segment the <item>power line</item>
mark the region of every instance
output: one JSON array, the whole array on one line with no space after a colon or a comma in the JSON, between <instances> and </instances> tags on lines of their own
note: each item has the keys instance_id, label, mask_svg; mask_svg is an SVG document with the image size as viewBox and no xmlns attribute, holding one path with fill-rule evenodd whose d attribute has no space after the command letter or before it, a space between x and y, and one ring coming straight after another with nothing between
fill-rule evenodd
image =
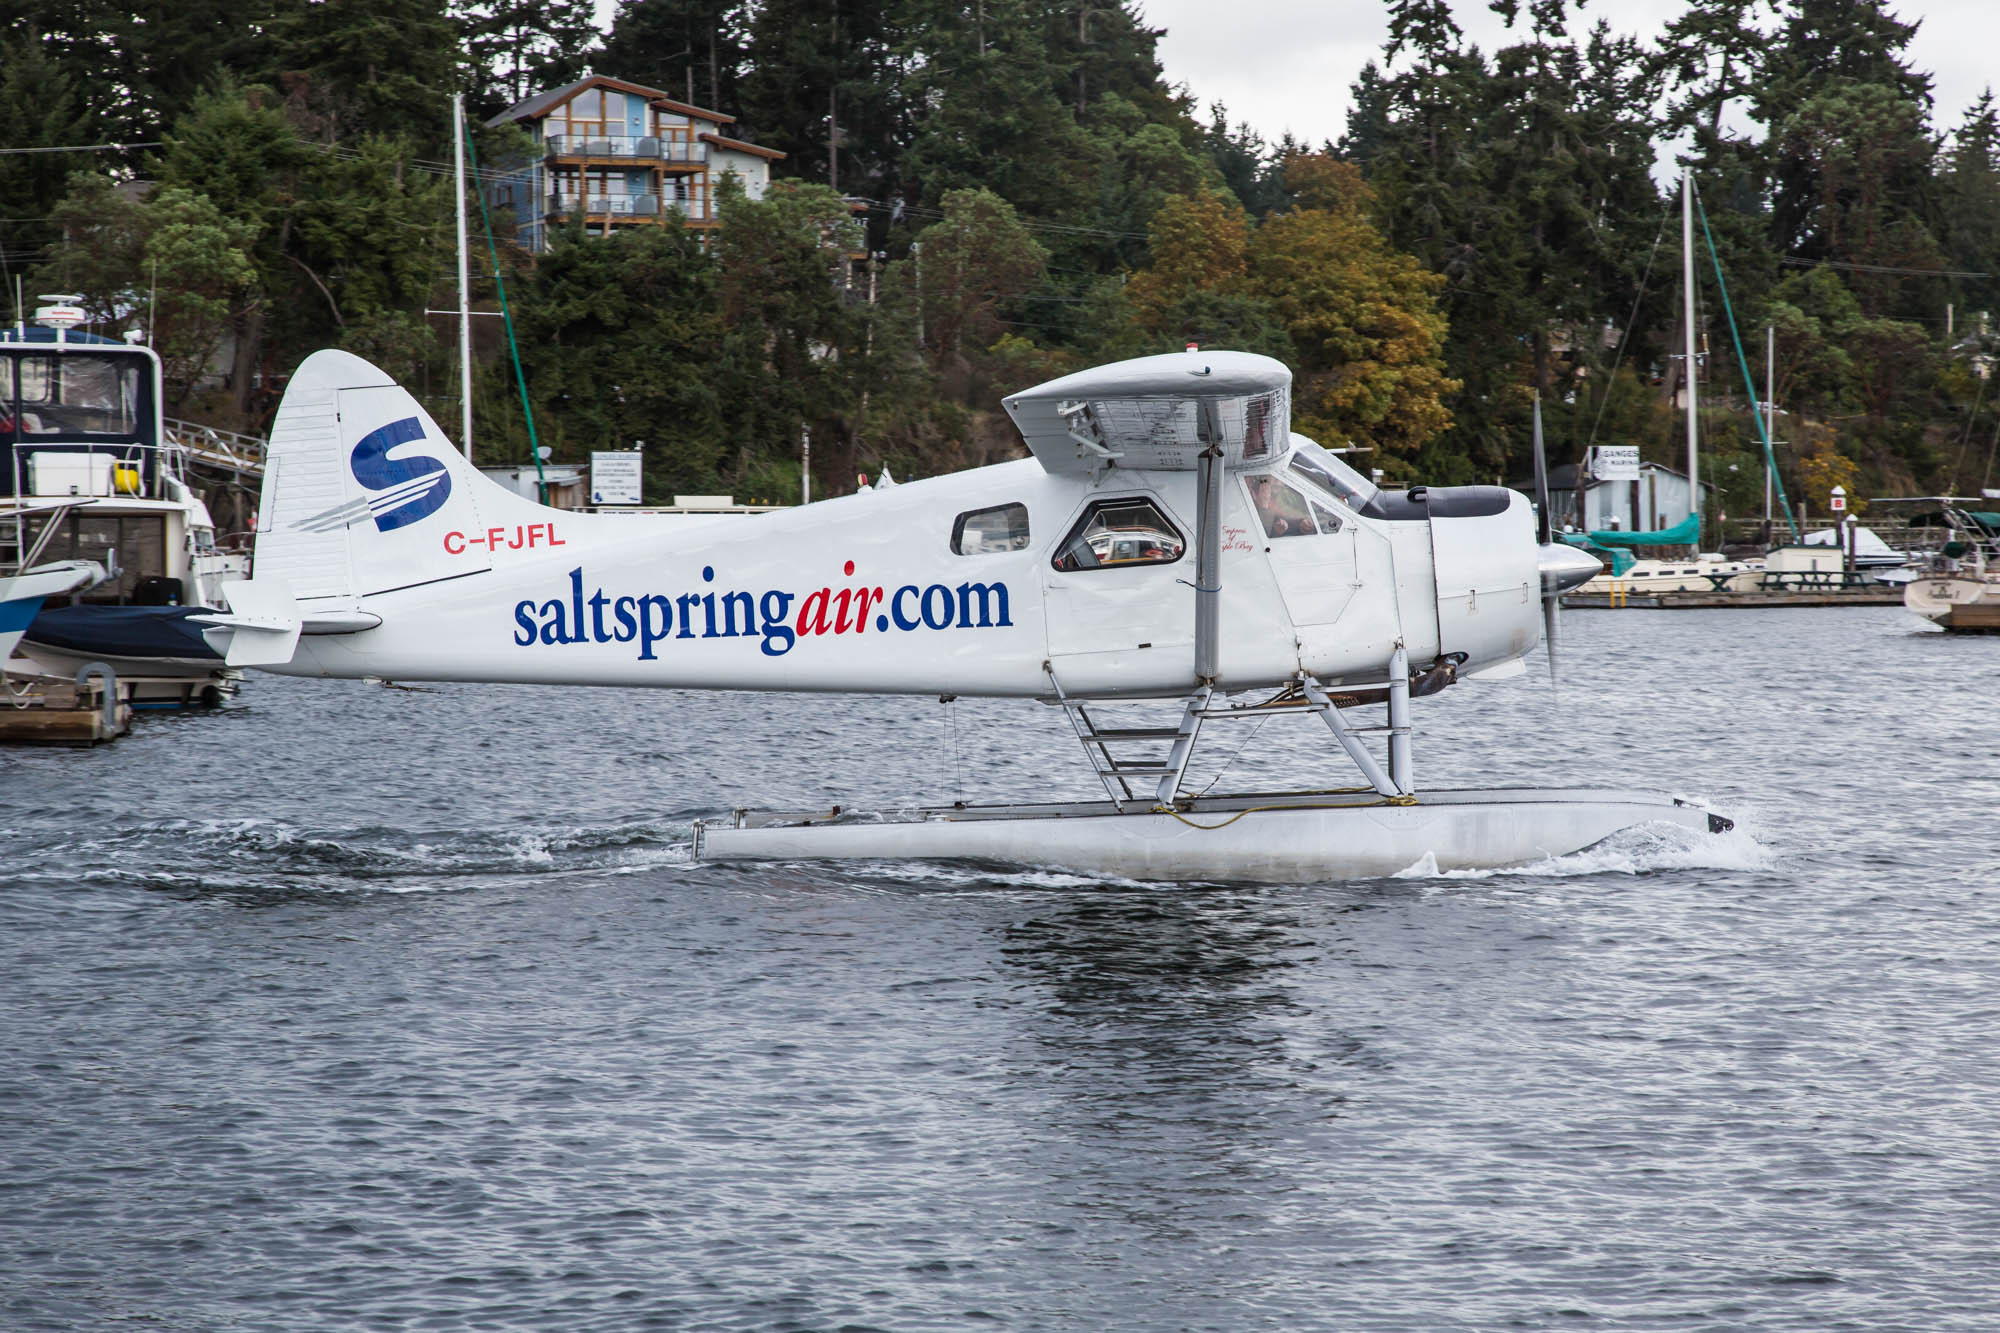
<instances>
[{"instance_id":1,"label":"power line","mask_svg":"<svg viewBox=\"0 0 2000 1333\"><path fill-rule=\"evenodd\" d=\"M159 140L145 142L63 146L0 148L0 155L12 155L75 152L120 151L132 149L164 146Z\"/></svg>"},{"instance_id":2,"label":"power line","mask_svg":"<svg viewBox=\"0 0 2000 1333\"><path fill-rule=\"evenodd\" d=\"M1807 268L1826 268L1893 275L1929 277L1984 278L1993 276L1987 272L1912 268L1781 257L1780 263L1787 266Z\"/></svg>"}]
</instances>

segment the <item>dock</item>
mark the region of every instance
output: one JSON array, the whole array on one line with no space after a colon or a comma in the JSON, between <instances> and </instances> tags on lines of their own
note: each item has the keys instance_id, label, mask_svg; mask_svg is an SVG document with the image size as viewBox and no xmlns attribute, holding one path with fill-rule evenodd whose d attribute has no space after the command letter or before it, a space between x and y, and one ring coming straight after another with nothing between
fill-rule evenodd
<instances>
[{"instance_id":1,"label":"dock","mask_svg":"<svg viewBox=\"0 0 2000 1333\"><path fill-rule=\"evenodd\" d=\"M2000 604L1954 606L1939 623L1947 632L1970 634L2000 634Z\"/></svg>"},{"instance_id":2,"label":"dock","mask_svg":"<svg viewBox=\"0 0 2000 1333\"><path fill-rule=\"evenodd\" d=\"M88 747L113 740L129 731L132 712L130 701L131 682L94 675L83 684L50 676L7 676L4 696L0 696L0 744L69 747Z\"/></svg>"},{"instance_id":3,"label":"dock","mask_svg":"<svg viewBox=\"0 0 2000 1333\"><path fill-rule=\"evenodd\" d=\"M1562 599L1563 608L1604 609L1640 608L1645 609L1699 609L1848 606L1902 606L1903 593L1900 587L1878 585L1853 587L1793 588L1771 591L1684 591L1640 593L1622 591L1565 594Z\"/></svg>"}]
</instances>

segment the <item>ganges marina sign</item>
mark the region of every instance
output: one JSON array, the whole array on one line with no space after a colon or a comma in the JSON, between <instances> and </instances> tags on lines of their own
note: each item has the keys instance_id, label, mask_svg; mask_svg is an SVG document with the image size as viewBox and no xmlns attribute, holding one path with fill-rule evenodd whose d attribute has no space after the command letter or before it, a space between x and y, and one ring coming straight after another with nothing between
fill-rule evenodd
<instances>
[{"instance_id":1,"label":"ganges marina sign","mask_svg":"<svg viewBox=\"0 0 2000 1333\"><path fill-rule=\"evenodd\" d=\"M635 644L636 661L658 660L658 646L671 640L757 637L764 656L784 656L802 640L835 635L862 635L872 627L878 634L1005 628L1013 627L1007 584L965 581L953 588L937 582L922 587L908 582L888 592L884 586L822 587L802 596L782 589L757 592L740 590L612 595L600 584L586 592L584 568L569 570L565 595L541 600L523 599L513 607L513 644L523 648L594 643ZM717 570L710 564L699 572L703 584L714 584ZM843 574L853 578L857 566L845 561Z\"/></svg>"}]
</instances>

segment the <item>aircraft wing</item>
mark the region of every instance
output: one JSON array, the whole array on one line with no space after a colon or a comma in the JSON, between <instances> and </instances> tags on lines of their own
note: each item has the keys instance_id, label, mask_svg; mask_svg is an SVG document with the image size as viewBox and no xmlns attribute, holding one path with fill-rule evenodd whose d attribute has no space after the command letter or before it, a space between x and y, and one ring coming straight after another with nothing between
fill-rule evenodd
<instances>
[{"instance_id":1,"label":"aircraft wing","mask_svg":"<svg viewBox=\"0 0 2000 1333\"><path fill-rule=\"evenodd\" d=\"M1282 362L1252 353L1193 351L1140 358L1078 372L1007 397L1003 403L1032 453L1050 474L1089 476L1111 467L1159 471L1193 471L1199 455L1213 444L1221 445L1226 467L1260 466L1286 447L1290 430L1289 396L1292 374Z\"/></svg>"}]
</instances>

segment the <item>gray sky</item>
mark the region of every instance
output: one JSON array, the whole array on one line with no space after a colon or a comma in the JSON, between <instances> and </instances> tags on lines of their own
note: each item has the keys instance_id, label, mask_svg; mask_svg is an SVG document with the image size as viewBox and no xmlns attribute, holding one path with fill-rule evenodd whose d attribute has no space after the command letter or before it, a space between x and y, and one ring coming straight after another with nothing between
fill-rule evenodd
<instances>
[{"instance_id":1,"label":"gray sky","mask_svg":"<svg viewBox=\"0 0 2000 1333\"><path fill-rule=\"evenodd\" d=\"M1143 0L1148 22L1167 31L1158 48L1169 82L1185 84L1198 101L1205 121L1209 102L1220 99L1228 106L1231 122L1247 122L1271 142L1288 129L1312 147L1344 133L1351 84L1367 60L1378 59L1386 36L1386 8L1377 0ZM1922 21L1909 52L1913 65L1934 75L1934 121L1941 131L1954 127L1984 87L2000 78L2000 3L1995 0L1921 0L1895 8L1903 22ZM1651 38L1682 5L1669 0L1637 5L1627 0L1597 0L1582 12L1586 25L1605 17L1613 28ZM1453 7L1467 36L1489 52L1509 41L1507 31L1482 0L1456 0Z\"/></svg>"}]
</instances>

